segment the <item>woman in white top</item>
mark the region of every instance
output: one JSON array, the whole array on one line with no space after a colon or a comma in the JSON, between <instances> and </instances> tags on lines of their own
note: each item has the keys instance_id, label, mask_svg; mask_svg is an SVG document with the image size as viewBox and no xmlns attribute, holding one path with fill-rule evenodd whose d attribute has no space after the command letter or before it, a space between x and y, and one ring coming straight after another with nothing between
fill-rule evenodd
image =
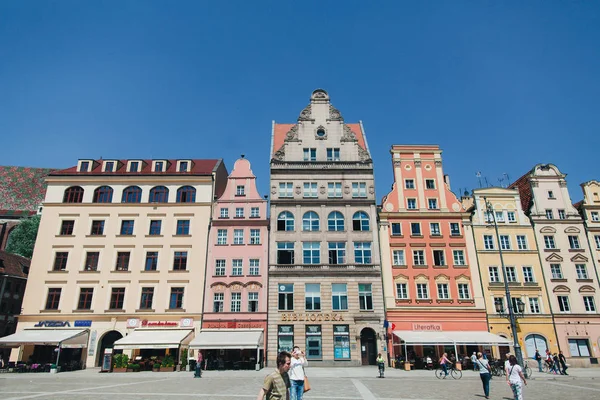
<instances>
[{"instance_id":1,"label":"woman in white top","mask_svg":"<svg viewBox=\"0 0 600 400\"><path fill-rule=\"evenodd\" d=\"M479 369L480 377L482 382L485 398L489 399L490 384L491 376L489 364L488 360L483 358L482 352L477 353L477 358L475 363Z\"/></svg>"},{"instance_id":2,"label":"woman in white top","mask_svg":"<svg viewBox=\"0 0 600 400\"><path fill-rule=\"evenodd\" d=\"M288 372L290 380L291 385L290 390L290 400L302 400L304 391L304 380L305 376L304 369L308 364L303 352L302 352L298 346L295 346L293 350L290 364L290 368Z\"/></svg>"},{"instance_id":3,"label":"woman in white top","mask_svg":"<svg viewBox=\"0 0 600 400\"><path fill-rule=\"evenodd\" d=\"M523 384L527 385L526 379L523 374L522 368L517 363L516 357L512 354L509 359L510 366L507 368L507 372L506 376L507 380L507 384L511 387L514 396L514 400L523 400L523 396L522 392Z\"/></svg>"}]
</instances>

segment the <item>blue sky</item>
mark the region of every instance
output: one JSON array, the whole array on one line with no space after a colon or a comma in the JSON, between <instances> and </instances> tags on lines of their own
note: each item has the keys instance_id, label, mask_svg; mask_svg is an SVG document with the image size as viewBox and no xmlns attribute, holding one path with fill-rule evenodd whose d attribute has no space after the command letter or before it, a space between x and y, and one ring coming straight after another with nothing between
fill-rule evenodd
<instances>
[{"instance_id":1,"label":"blue sky","mask_svg":"<svg viewBox=\"0 0 600 400\"><path fill-rule=\"evenodd\" d=\"M363 120L375 166L378 202L393 184L389 149L392 144L439 144L444 151L444 167L455 191L478 187L477 170L494 186L505 173L513 181L538 163L554 163L567 174L573 202L581 198L580 182L600 178L597 157L600 140L600 1L404 1L382 2L348 1L227 1L223 2L179 1L0 1L0 165L67 168L79 158L224 158L229 170L242 152L251 160L262 193L267 193L271 121L294 122L315 88L325 88L348 123Z\"/></svg>"}]
</instances>

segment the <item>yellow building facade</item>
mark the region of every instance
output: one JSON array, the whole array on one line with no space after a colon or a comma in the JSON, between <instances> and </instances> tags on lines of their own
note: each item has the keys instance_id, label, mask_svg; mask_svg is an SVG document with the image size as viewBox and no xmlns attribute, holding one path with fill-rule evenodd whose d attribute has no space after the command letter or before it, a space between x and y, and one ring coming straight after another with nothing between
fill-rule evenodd
<instances>
[{"instance_id":1,"label":"yellow building facade","mask_svg":"<svg viewBox=\"0 0 600 400\"><path fill-rule=\"evenodd\" d=\"M523 359L531 360L538 349L543 356L547 348L553 353L559 350L539 254L532 225L522 209L519 192L513 189L497 188L482 188L473 191L471 215L473 237L480 271L481 283L488 316L488 323L490 332L513 340L508 317L508 306L505 291L505 281L499 249L502 250L504 263L513 309L519 311L519 302L523 313L517 315L517 324L518 340L523 352ZM498 228L498 235L496 235L492 218L487 212L486 204L491 205ZM502 357L509 349L501 347L496 357Z\"/></svg>"}]
</instances>

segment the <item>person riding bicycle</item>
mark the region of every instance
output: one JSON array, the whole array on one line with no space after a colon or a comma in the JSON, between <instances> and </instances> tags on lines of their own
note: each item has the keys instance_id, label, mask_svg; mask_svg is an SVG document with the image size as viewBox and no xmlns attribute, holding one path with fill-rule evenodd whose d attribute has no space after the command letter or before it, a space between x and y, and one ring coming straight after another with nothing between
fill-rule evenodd
<instances>
[{"instance_id":1,"label":"person riding bicycle","mask_svg":"<svg viewBox=\"0 0 600 400\"><path fill-rule=\"evenodd\" d=\"M377 356L376 362L378 366L380 375L380 377L383 377L383 375L385 368L385 361L381 353L378 353L378 358Z\"/></svg>"},{"instance_id":2,"label":"person riding bicycle","mask_svg":"<svg viewBox=\"0 0 600 400\"><path fill-rule=\"evenodd\" d=\"M448 376L448 366L450 365L450 361L447 357L447 353L443 353L442 357L440 357L439 362L439 363L443 370L445 374L444 379Z\"/></svg>"}]
</instances>

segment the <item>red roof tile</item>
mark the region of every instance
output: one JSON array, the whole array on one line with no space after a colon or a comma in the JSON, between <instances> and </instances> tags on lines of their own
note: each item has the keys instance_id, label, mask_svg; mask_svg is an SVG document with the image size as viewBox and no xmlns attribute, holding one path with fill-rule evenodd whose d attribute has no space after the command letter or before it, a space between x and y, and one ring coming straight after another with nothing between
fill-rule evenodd
<instances>
[{"instance_id":1,"label":"red roof tile","mask_svg":"<svg viewBox=\"0 0 600 400\"><path fill-rule=\"evenodd\" d=\"M529 214L531 206L533 194L532 193L530 181L530 176L531 172L527 172L527 173L508 186L509 189L517 189L519 192L523 211L527 214Z\"/></svg>"},{"instance_id":2,"label":"red roof tile","mask_svg":"<svg viewBox=\"0 0 600 400\"><path fill-rule=\"evenodd\" d=\"M9 253L4 251L0 251L0 274L7 274L13 276L27 278L27 275L24 271L24 266L28 270L31 260L21 256Z\"/></svg>"},{"instance_id":3,"label":"red roof tile","mask_svg":"<svg viewBox=\"0 0 600 400\"><path fill-rule=\"evenodd\" d=\"M36 213L39 205L43 202L46 191L45 177L57 170L45 168L36 168L9 166L0 166L0 215L7 216L16 216L18 217L30 215Z\"/></svg>"},{"instance_id":4,"label":"red roof tile","mask_svg":"<svg viewBox=\"0 0 600 400\"><path fill-rule=\"evenodd\" d=\"M217 170L220 163L222 163L222 159L171 159L167 160L157 159L131 159L115 160L107 159L101 160L88 160L93 162L93 169L89 172L77 172L77 166L54 172L50 176L73 175L162 175L210 175ZM161 172L152 172L152 161L167 161L169 165L165 171ZM102 172L103 161L118 161L118 167L116 171L112 172ZM127 161L141 161L143 165L140 172L127 172ZM191 161L192 164L190 172L181 172L177 171L177 161Z\"/></svg>"},{"instance_id":5,"label":"red roof tile","mask_svg":"<svg viewBox=\"0 0 600 400\"><path fill-rule=\"evenodd\" d=\"M295 124L280 124L276 123L274 126L273 139L273 145L272 156L283 146L285 138L287 133ZM347 125L356 136L359 146L366 150L365 139L361 127L360 123L348 123L344 125Z\"/></svg>"}]
</instances>

